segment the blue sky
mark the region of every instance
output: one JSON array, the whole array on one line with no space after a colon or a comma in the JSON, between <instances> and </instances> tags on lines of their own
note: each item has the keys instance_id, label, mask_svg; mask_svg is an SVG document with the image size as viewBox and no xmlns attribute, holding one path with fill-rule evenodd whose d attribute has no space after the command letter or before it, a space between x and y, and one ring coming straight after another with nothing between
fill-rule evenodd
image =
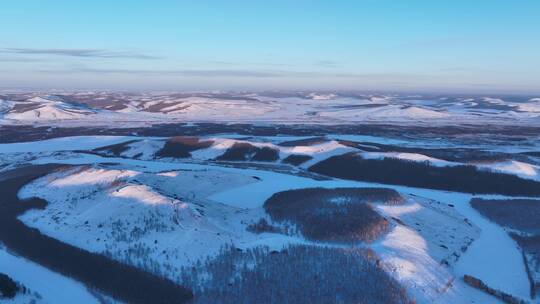
<instances>
[{"instance_id":1,"label":"blue sky","mask_svg":"<svg viewBox=\"0 0 540 304\"><path fill-rule=\"evenodd\" d=\"M263 1L211 1L207 0L193 1L101 1L19 0L2 2L0 17L0 87L140 89L144 90L253 89L290 89L481 92L540 93L540 0L440 0L393 0L319 1L315 0Z\"/></svg>"}]
</instances>

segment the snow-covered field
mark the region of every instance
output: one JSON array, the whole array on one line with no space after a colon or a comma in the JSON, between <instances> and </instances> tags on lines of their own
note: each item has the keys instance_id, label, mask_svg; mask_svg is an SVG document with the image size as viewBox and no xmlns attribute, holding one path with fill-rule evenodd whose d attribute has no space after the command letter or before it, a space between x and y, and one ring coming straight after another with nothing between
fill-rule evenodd
<instances>
[{"instance_id":1,"label":"snow-covered field","mask_svg":"<svg viewBox=\"0 0 540 304\"><path fill-rule=\"evenodd\" d=\"M496 299L466 285L462 280L464 274L472 275L482 280L489 286L523 299L529 299L529 285L520 250L502 228L484 218L468 204L471 197L504 198L503 196L479 195L334 179L317 179L301 174L310 166L331 156L354 152L366 158L396 158L409 161L428 162L435 166L452 166L462 164L417 153L359 151L338 141L345 140L401 145L405 140L353 135L348 136L332 135L322 142L302 145L284 146L280 142L303 139L303 137L252 137L248 139L224 135L203 137L214 142L209 147L193 151L188 159L157 158L156 154L164 145L166 138L91 136L62 138L29 143L0 144L0 171L22 164L64 163L75 166L43 177L25 186L19 193L20 198L41 197L49 203L43 210L34 209L20 216L21 221L47 235L89 251L104 255L180 281L180 267L194 265L198 260L217 255L222 246L229 244L241 249L262 246L279 249L290 243L311 243L298 234L288 235L273 233L257 234L247 231L246 227L264 217L263 203L275 193L286 190L313 187L385 187L395 189L407 198L406 204L393 206L377 206L377 210L392 223L389 233L368 246L379 255L386 270L402 284L419 303L498 303ZM41 294L45 303L68 303L73 296L82 299L80 303L91 303L94 299L81 285L37 266L0 251L0 270ZM278 151L280 160L292 154L309 155L312 159L298 167L288 166L286 170L273 170L279 160L267 167L247 167L240 164L213 161L238 142L248 143L256 147L269 147ZM482 169L503 172L538 180L538 165L512 159L488 163L472 163ZM129 141L129 147L118 156L80 152ZM70 293L61 298L45 285L36 284L37 276L32 276L33 271L51 279L47 284L59 281L58 285L69 289ZM15 260L27 266L6 268L3 264L6 260L15 265ZM501 146L486 147L486 149L501 150ZM317 98L311 102L324 102Z\"/></svg>"}]
</instances>

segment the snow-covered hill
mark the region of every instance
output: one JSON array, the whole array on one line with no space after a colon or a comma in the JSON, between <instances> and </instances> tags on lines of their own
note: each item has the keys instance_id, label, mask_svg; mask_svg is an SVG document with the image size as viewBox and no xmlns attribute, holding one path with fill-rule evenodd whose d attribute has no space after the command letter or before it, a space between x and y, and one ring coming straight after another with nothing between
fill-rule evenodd
<instances>
[{"instance_id":1,"label":"snow-covered hill","mask_svg":"<svg viewBox=\"0 0 540 304\"><path fill-rule=\"evenodd\" d=\"M33 97L27 100L14 102L12 101L4 101L4 118L6 119L22 121L38 121L76 119L83 119L87 116L97 114L97 111L81 105L70 103L57 96L51 95L50 96L38 97Z\"/></svg>"},{"instance_id":2,"label":"snow-covered hill","mask_svg":"<svg viewBox=\"0 0 540 304\"><path fill-rule=\"evenodd\" d=\"M178 164L161 164L150 161L133 162L125 158L122 165L98 165L80 166L48 175L24 187L18 195L23 198L38 196L50 202L45 209L29 211L20 218L25 224L38 229L43 233L89 251L102 253L113 258L179 280L180 266L191 266L199 260L215 257L226 243L240 250L261 246L268 246L276 251L291 243L302 244L311 243L299 236L270 233L255 234L246 230L246 226L264 216L263 203L273 193L299 187L354 187L367 185L344 181L318 181L306 178L267 171L221 168L213 166ZM401 189L415 194L408 197L405 205L379 207L380 211L394 222L388 235L372 245L391 275L400 281L421 304L436 301L460 302L470 298L485 303L487 297L468 288L454 277L453 266L461 260L453 252L461 253L462 248L478 237L478 228L467 224L464 217L446 203L420 198L419 194L432 196L438 193L411 189ZM166 172L158 169L167 167L172 170ZM458 201L464 205L466 197Z\"/></svg>"}]
</instances>

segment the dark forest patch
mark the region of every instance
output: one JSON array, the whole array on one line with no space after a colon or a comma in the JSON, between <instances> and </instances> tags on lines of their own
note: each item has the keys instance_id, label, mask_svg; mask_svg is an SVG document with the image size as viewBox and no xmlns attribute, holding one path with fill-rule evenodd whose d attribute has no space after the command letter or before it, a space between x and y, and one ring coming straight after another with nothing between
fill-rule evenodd
<instances>
[{"instance_id":1,"label":"dark forest patch","mask_svg":"<svg viewBox=\"0 0 540 304\"><path fill-rule=\"evenodd\" d=\"M487 125L425 126L411 125L377 124L369 123L363 124L357 123L353 125L288 125L279 124L267 125L208 123L189 124L185 123L169 123L165 124L153 124L144 128L138 127L123 127L115 128L110 126L58 127L23 125L0 125L0 143L24 142L70 136L95 135L118 135L129 136L135 134L142 136L151 136L168 137L180 134L192 136L205 136L213 134L240 134L248 136L324 136L330 134L350 134L397 138L402 138L403 134L407 134L409 139L419 138L428 139L438 139L443 136L449 143L472 137L475 139L475 145L486 141L486 139L495 139L501 142L507 142L513 138L533 137L540 134L540 127L533 126Z\"/></svg>"},{"instance_id":2,"label":"dark forest patch","mask_svg":"<svg viewBox=\"0 0 540 304\"><path fill-rule=\"evenodd\" d=\"M470 205L486 217L502 226L530 233L540 234L540 200L523 199L501 200L487 200L475 198L470 201Z\"/></svg>"},{"instance_id":3,"label":"dark forest patch","mask_svg":"<svg viewBox=\"0 0 540 304\"><path fill-rule=\"evenodd\" d=\"M535 181L521 178L513 175L480 170L473 166L466 165L439 167L432 166L428 163L402 160L392 158L376 159L365 159L354 153L347 154L331 157L316 164L309 168L310 171L329 176L346 179L397 185L470 193L493 194L499 194L513 196L540 196L540 183Z\"/></svg>"},{"instance_id":4,"label":"dark forest patch","mask_svg":"<svg viewBox=\"0 0 540 304\"><path fill-rule=\"evenodd\" d=\"M278 145L284 147L306 146L310 146L319 144L329 141L324 137L311 137L311 138L292 140L279 143Z\"/></svg>"},{"instance_id":5,"label":"dark forest patch","mask_svg":"<svg viewBox=\"0 0 540 304\"><path fill-rule=\"evenodd\" d=\"M222 155L217 157L216 160L223 161L266 161L270 162L275 161L279 159L279 151L276 149L268 147L257 147L249 143L245 142L236 142L229 148Z\"/></svg>"},{"instance_id":6,"label":"dark forest patch","mask_svg":"<svg viewBox=\"0 0 540 304\"><path fill-rule=\"evenodd\" d=\"M186 158L192 157L190 152L211 147L214 141L210 140L201 140L200 138L191 136L177 136L169 139L161 150L157 152L156 156L161 157Z\"/></svg>"},{"instance_id":7,"label":"dark forest patch","mask_svg":"<svg viewBox=\"0 0 540 304\"><path fill-rule=\"evenodd\" d=\"M257 148L251 144L247 143L237 142L239 143L234 143L231 147L226 150L225 153L217 157L216 160L235 161L245 161L251 158L257 152Z\"/></svg>"},{"instance_id":8,"label":"dark forest patch","mask_svg":"<svg viewBox=\"0 0 540 304\"><path fill-rule=\"evenodd\" d=\"M394 190L378 188L337 188L333 189L315 188L309 188L280 192L275 194L264 203L264 208L272 220L281 223L292 223L307 238L311 240L341 243L355 243L365 241L372 241L378 238L387 231L389 225L388 221L373 209L368 203L400 204L403 200L402 196Z\"/></svg>"},{"instance_id":9,"label":"dark forest patch","mask_svg":"<svg viewBox=\"0 0 540 304\"><path fill-rule=\"evenodd\" d=\"M11 278L7 275L2 273L0 273L0 299L2 298L6 298L10 299L15 297L20 290L21 289L19 285Z\"/></svg>"},{"instance_id":10,"label":"dark forest patch","mask_svg":"<svg viewBox=\"0 0 540 304\"><path fill-rule=\"evenodd\" d=\"M258 234L265 233L286 233L285 229L281 227L275 226L269 223L266 219L262 218L257 222L252 223L247 226L246 229L247 231Z\"/></svg>"},{"instance_id":11,"label":"dark forest patch","mask_svg":"<svg viewBox=\"0 0 540 304\"><path fill-rule=\"evenodd\" d=\"M121 156L121 154L129 149L129 145L133 143L140 141L138 140L131 140L125 142L106 146L97 148L93 150L93 152L111 154L115 156Z\"/></svg>"},{"instance_id":12,"label":"dark forest patch","mask_svg":"<svg viewBox=\"0 0 540 304\"><path fill-rule=\"evenodd\" d=\"M253 161L262 161L271 162L275 161L279 159L279 150L268 147L263 147L258 149L251 159Z\"/></svg>"},{"instance_id":13,"label":"dark forest patch","mask_svg":"<svg viewBox=\"0 0 540 304\"><path fill-rule=\"evenodd\" d=\"M293 154L291 154L282 160L283 163L285 163L297 166L302 164L312 159L313 159L313 157L309 155Z\"/></svg>"},{"instance_id":14,"label":"dark forest patch","mask_svg":"<svg viewBox=\"0 0 540 304\"><path fill-rule=\"evenodd\" d=\"M533 151L529 152L525 152L521 153L521 154L534 157L539 158L540 158L540 151Z\"/></svg>"},{"instance_id":15,"label":"dark forest patch","mask_svg":"<svg viewBox=\"0 0 540 304\"><path fill-rule=\"evenodd\" d=\"M405 290L398 282L385 272L378 262L378 258L372 251L365 249L345 249L300 245L294 245L277 252L264 247L257 247L243 251L229 246L223 249L217 257L197 263L197 267L183 268L182 281L186 286L192 286L196 295L193 302L197 304L216 303L216 298L221 303L251 304L256 303L294 304L307 303L319 304L334 303L368 303L395 304L414 303Z\"/></svg>"}]
</instances>

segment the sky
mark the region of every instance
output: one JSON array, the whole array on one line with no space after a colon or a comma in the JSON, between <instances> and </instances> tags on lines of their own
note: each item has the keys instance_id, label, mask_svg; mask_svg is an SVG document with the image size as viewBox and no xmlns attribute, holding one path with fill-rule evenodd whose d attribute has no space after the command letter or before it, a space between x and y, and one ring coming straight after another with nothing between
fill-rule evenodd
<instances>
[{"instance_id":1,"label":"sky","mask_svg":"<svg viewBox=\"0 0 540 304\"><path fill-rule=\"evenodd\" d=\"M540 92L540 0L530 0L267 0L189 1L157 0L153 1L101 0L86 1L60 0L20 0L1 2L0 18L0 88L155 90L320 90L471 92L530 94Z\"/></svg>"}]
</instances>

